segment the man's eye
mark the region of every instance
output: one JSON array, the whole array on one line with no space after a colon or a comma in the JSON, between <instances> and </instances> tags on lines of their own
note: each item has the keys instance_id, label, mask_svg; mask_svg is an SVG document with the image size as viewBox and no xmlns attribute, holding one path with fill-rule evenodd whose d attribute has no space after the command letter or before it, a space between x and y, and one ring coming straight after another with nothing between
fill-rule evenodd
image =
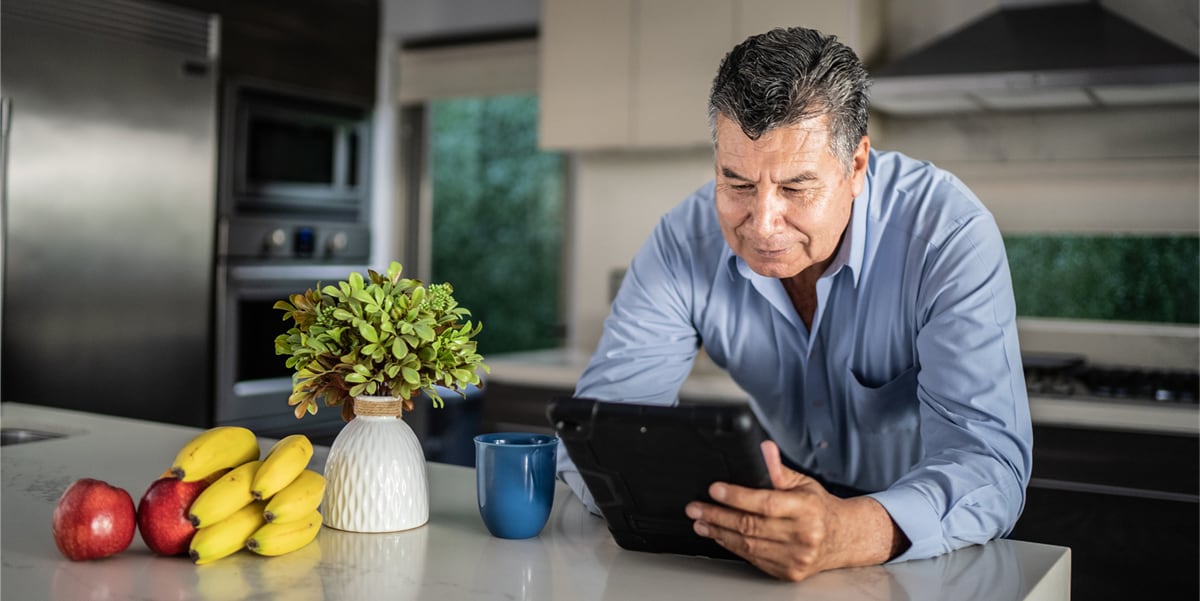
<instances>
[{"instance_id":1,"label":"man's eye","mask_svg":"<svg viewBox=\"0 0 1200 601\"><path fill-rule=\"evenodd\" d=\"M739 191L750 191L754 189L754 184L738 184L732 186L733 189Z\"/></svg>"}]
</instances>

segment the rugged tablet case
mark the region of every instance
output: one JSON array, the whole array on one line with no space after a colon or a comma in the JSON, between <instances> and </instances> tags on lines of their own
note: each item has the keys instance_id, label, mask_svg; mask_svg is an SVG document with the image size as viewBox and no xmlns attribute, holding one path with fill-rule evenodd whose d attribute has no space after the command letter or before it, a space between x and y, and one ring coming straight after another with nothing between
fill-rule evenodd
<instances>
[{"instance_id":1,"label":"rugged tablet case","mask_svg":"<svg viewBox=\"0 0 1200 601\"><path fill-rule=\"evenodd\" d=\"M737 557L711 540L694 534L692 520L683 512L687 503L697 499L712 502L706 491L712 482L721 481L756 488L771 488L770 480L759 445L767 437L748 405L654 406L576 398L559 398L552 402L546 413L592 494L619 546L630 550L726 558Z\"/></svg>"}]
</instances>

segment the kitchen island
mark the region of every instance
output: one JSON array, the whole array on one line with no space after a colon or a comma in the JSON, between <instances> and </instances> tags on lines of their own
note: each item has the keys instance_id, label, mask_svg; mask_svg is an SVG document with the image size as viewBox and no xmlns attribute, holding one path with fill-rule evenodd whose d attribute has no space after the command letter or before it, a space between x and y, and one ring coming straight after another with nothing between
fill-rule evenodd
<instances>
[{"instance_id":1,"label":"kitchen island","mask_svg":"<svg viewBox=\"0 0 1200 601\"><path fill-rule=\"evenodd\" d=\"M315 543L288 555L268 559L243 552L205 566L194 566L184 557L155 557L136 535L132 547L116 557L90 562L69 562L58 553L50 533L51 514L60 493L75 479L92 476L128 490L135 502L197 429L11 403L0 405L0 426L58 433L61 437L3 447L0 458L3 487L0 496L0 598L16 600L183 600L232 601L242 599L333 600L352 599L608 600L682 598L690 601L744 599L830 600L903 599L1047 600L1069 598L1070 551L1062 547L1006 540L967 548L941 557L884 566L829 571L798 584L775 581L742 562L632 552L617 548L600 519L591 515L559 484L549 524L538 538L516 541L492 538L477 514L473 469L429 463L430 523L399 534L355 534L324 527ZM322 470L328 448L317 447L313 467ZM272 441L260 440L264 451Z\"/></svg>"}]
</instances>

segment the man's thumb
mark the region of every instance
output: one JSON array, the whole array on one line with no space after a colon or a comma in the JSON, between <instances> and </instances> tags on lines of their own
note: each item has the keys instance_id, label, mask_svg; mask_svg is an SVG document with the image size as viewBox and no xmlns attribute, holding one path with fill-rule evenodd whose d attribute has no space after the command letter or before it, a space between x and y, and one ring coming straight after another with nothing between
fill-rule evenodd
<instances>
[{"instance_id":1,"label":"man's thumb","mask_svg":"<svg viewBox=\"0 0 1200 601\"><path fill-rule=\"evenodd\" d=\"M781 490L793 489L801 485L808 477L783 465L779 448L773 441L768 440L761 443L761 450L774 488Z\"/></svg>"}]
</instances>

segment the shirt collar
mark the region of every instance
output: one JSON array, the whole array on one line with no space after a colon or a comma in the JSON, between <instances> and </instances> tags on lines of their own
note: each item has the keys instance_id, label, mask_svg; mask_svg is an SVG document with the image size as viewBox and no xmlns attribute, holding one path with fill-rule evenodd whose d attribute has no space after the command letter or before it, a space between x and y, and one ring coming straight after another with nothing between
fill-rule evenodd
<instances>
[{"instance_id":1,"label":"shirt collar","mask_svg":"<svg viewBox=\"0 0 1200 601\"><path fill-rule=\"evenodd\" d=\"M862 192L854 199L850 220L842 242L833 260L821 277L831 277L844 267L850 267L855 288L858 284L863 262L866 234L867 207L871 194L872 174L874 170L875 155L872 150L869 160L868 171ZM724 246L722 257L729 269L730 277L736 272L746 279L753 279L759 276L750 269L743 259L734 254L729 245Z\"/></svg>"}]
</instances>

